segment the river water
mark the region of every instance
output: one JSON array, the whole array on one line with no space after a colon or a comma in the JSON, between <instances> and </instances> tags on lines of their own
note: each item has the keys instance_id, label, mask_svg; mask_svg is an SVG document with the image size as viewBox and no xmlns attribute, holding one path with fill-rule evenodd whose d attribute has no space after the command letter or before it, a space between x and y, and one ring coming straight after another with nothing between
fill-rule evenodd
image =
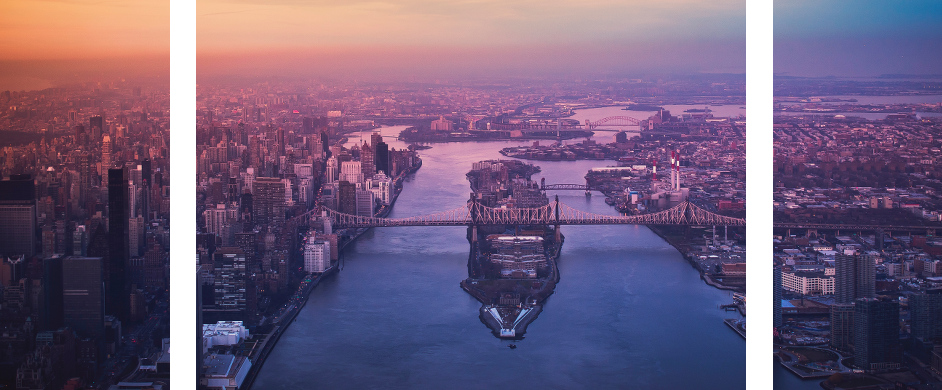
<instances>
[{"instance_id":1,"label":"river water","mask_svg":"<svg viewBox=\"0 0 942 390\"><path fill-rule=\"evenodd\" d=\"M274 349L255 381L254 389L339 388L458 389L553 388L745 389L745 341L721 321L738 315L717 308L732 301L731 294L705 285L679 252L643 226L567 226L562 229L566 239L559 262L561 281L515 350L494 336L478 317L479 302L459 288L459 282L466 278L469 247L463 227L419 227L372 229L344 251L342 271L322 282ZM471 191L464 175L477 160L504 158L498 152L501 148L530 142L434 143L432 149L420 151L424 165L406 184L390 216L396 218L447 210L464 205ZM536 162L543 170L533 178L546 177L547 183L583 183L588 168L614 164L603 161ZM558 192L561 202L594 213L616 214L600 194L587 198L581 191ZM385 136L395 136L403 127L382 128ZM405 147L400 141L386 138L393 148Z\"/></svg>"}]
</instances>

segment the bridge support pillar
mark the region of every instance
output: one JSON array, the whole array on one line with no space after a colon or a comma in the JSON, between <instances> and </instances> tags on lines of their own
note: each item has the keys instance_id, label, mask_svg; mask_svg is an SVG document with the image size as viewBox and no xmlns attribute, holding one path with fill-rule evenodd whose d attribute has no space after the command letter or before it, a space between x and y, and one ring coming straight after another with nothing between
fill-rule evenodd
<instances>
[{"instance_id":1,"label":"bridge support pillar","mask_svg":"<svg viewBox=\"0 0 942 390\"><path fill-rule=\"evenodd\" d=\"M472 225L471 238L471 242L477 242L478 236L477 225Z\"/></svg>"},{"instance_id":2,"label":"bridge support pillar","mask_svg":"<svg viewBox=\"0 0 942 390\"><path fill-rule=\"evenodd\" d=\"M555 225L555 238L557 245L560 241L561 243L561 236L560 225Z\"/></svg>"}]
</instances>

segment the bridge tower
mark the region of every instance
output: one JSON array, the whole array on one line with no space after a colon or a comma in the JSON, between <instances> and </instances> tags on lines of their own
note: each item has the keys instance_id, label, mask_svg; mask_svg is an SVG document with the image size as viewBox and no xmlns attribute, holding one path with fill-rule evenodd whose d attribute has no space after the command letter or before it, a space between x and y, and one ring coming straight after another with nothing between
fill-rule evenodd
<instances>
[{"instance_id":1,"label":"bridge tower","mask_svg":"<svg viewBox=\"0 0 942 390\"><path fill-rule=\"evenodd\" d=\"M557 244L561 241L561 237L560 226L559 222L560 216L559 202L558 195L555 195L554 215L556 224L555 225L555 239Z\"/></svg>"},{"instance_id":2,"label":"bridge tower","mask_svg":"<svg viewBox=\"0 0 942 390\"><path fill-rule=\"evenodd\" d=\"M472 243L476 243L478 238L477 223L478 219L477 214L478 211L476 205L476 194L472 192L471 195L471 201L469 216L470 221L472 230L471 232L472 238L471 236Z\"/></svg>"}]
</instances>

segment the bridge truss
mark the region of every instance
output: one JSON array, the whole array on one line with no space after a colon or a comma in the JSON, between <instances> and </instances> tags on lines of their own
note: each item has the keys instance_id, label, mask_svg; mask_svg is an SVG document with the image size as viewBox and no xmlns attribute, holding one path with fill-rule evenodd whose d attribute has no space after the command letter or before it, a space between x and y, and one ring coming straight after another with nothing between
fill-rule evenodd
<instances>
[{"instance_id":1,"label":"bridge truss","mask_svg":"<svg viewBox=\"0 0 942 390\"><path fill-rule=\"evenodd\" d=\"M472 201L461 207L433 214L401 218L383 218L351 215L327 208L321 209L336 228L358 228L381 227L421 226L520 225L594 225L617 224L644 225L745 226L745 220L712 213L686 201L666 210L647 214L624 216L603 215L581 211L554 200L545 206L537 208L491 208Z\"/></svg>"},{"instance_id":2,"label":"bridge truss","mask_svg":"<svg viewBox=\"0 0 942 390\"><path fill-rule=\"evenodd\" d=\"M590 129L594 129L600 126L640 126L641 121L635 118L624 116L608 116L610 117L603 118L597 121L592 121L586 120L585 126Z\"/></svg>"}]
</instances>

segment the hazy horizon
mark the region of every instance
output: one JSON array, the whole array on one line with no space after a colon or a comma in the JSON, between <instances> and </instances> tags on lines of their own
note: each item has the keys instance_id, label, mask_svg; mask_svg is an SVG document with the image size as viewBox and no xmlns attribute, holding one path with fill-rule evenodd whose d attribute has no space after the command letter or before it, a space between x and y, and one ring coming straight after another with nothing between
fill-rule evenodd
<instances>
[{"instance_id":1,"label":"hazy horizon","mask_svg":"<svg viewBox=\"0 0 942 390\"><path fill-rule=\"evenodd\" d=\"M406 0L394 4L362 1L340 4L286 0L258 3L248 0L202 0L197 2L197 72L199 80L207 76L268 75L322 76L373 79L400 78L474 77L485 75L514 76L564 75L583 76L616 73L745 73L745 4L737 1L723 1L706 4L690 1L674 1L663 3L601 0L576 4L562 1L536 3L525 1L458 1L445 3L423 0Z\"/></svg>"},{"instance_id":2,"label":"hazy horizon","mask_svg":"<svg viewBox=\"0 0 942 390\"><path fill-rule=\"evenodd\" d=\"M926 0L903 2L879 0L835 0L825 1L796 0L774 2L774 74L782 76L815 77L871 77L887 74L939 74L942 55L942 3Z\"/></svg>"},{"instance_id":3,"label":"hazy horizon","mask_svg":"<svg viewBox=\"0 0 942 390\"><path fill-rule=\"evenodd\" d=\"M37 0L22 2L8 1L0 4L0 90L35 90L79 82L100 81L116 78L131 78L149 74L169 76L170 34L169 1L163 0L126 1L52 0Z\"/></svg>"}]
</instances>

